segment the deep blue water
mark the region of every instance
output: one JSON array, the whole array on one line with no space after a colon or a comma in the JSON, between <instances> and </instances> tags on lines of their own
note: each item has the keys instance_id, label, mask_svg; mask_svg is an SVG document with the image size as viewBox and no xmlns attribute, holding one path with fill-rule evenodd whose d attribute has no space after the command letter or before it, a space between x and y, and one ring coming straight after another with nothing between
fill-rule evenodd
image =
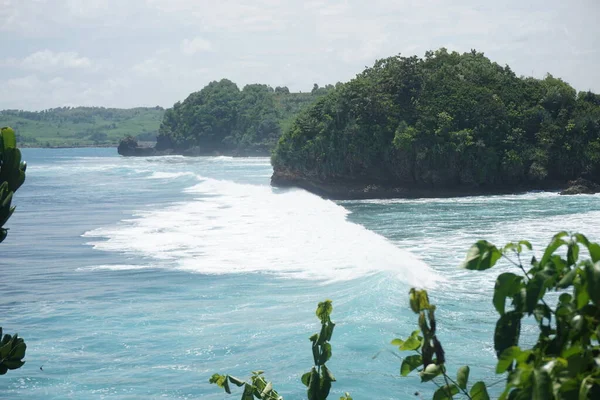
<instances>
[{"instance_id":1,"label":"deep blue water","mask_svg":"<svg viewBox=\"0 0 600 400\"><path fill-rule=\"evenodd\" d=\"M408 308L407 293L411 286L429 287L431 300L438 305L438 331L452 369L468 363L472 367L471 378L495 383L492 337L495 315L490 299L495 275L507 266L482 274L457 269L471 243L483 237L500 245L509 240L529 239L540 249L558 229L576 230L600 241L600 196L562 197L552 193L446 199L330 202L300 190L279 190L269 187L271 168L268 159L163 157L159 158L120 158L113 149L24 149L24 158L28 161L27 181L14 197L17 210L9 222L9 237L0 246L0 325L8 332L18 332L28 343L25 367L0 377L0 397L14 399L226 399L226 395L206 381L214 371L246 378L251 370L262 369L285 399L305 399L299 377L312 366L309 337L319 329L314 312L317 302L330 297L334 302L333 358L329 364L337 379L331 399L348 390L355 399L401 399L414 397L415 390L428 395L434 388L413 378L399 378L400 355L388 344L393 338L408 336L416 327L416 317Z\"/></svg>"}]
</instances>

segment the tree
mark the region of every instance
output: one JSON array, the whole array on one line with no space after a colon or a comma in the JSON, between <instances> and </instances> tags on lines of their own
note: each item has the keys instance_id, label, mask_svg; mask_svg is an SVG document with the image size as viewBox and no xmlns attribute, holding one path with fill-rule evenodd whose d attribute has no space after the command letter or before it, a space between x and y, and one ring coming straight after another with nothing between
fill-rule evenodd
<instances>
[{"instance_id":1,"label":"tree","mask_svg":"<svg viewBox=\"0 0 600 400\"><path fill-rule=\"evenodd\" d=\"M15 209L11 204L14 193L23 184L25 177L26 163L21 161L21 152L16 146L16 139L14 131L9 127L0 128L0 242L4 241L8 233L8 229L4 227L9 218L13 213ZM25 363L22 359L25 357L26 345L23 339L15 335L4 334L0 326L0 375L6 374L8 370L12 370L20 368Z\"/></svg>"}]
</instances>

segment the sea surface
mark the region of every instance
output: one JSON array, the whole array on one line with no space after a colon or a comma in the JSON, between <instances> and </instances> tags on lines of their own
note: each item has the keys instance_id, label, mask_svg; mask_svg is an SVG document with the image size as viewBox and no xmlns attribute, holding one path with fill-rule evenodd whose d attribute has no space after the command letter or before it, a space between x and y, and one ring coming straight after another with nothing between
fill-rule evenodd
<instances>
[{"instance_id":1,"label":"sea surface","mask_svg":"<svg viewBox=\"0 0 600 400\"><path fill-rule=\"evenodd\" d=\"M263 370L286 400L307 398L299 377L313 365L309 337L320 329L314 313L318 301L333 299L333 321L337 323L332 340L333 357L328 365L337 378L330 399L337 399L346 390L358 399L409 399L417 392L429 399L434 388L415 377L400 378L401 354L388 343L396 337L406 337L417 328L417 319L408 306L408 291L412 286L429 288L430 300L437 305L438 331L451 372L466 364L471 366L471 381L484 380L497 392L503 384L494 373L493 328L497 318L490 300L496 274L512 267L504 264L483 274L458 268L472 242L483 238L503 246L507 241L530 239L539 252L555 232L563 229L581 232L596 241L600 240L600 197L587 195L563 197L553 193L530 193L519 195L412 200L328 201L304 191L274 189L268 184L272 169L267 158L185 157L121 158L114 149L24 149L23 154L28 163L27 180L14 198L17 210L9 222L9 236L0 246L0 325L9 333L19 332L28 345L25 367L0 377L0 399L227 399L221 389L207 382L215 371L245 378L254 370Z\"/></svg>"}]
</instances>

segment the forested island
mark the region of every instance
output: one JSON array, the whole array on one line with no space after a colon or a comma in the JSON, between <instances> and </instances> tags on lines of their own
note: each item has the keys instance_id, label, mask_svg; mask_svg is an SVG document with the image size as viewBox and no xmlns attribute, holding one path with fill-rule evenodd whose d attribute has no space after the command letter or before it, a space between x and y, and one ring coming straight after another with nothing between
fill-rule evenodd
<instances>
[{"instance_id":1,"label":"forested island","mask_svg":"<svg viewBox=\"0 0 600 400\"><path fill-rule=\"evenodd\" d=\"M227 79L210 83L199 91L192 93L182 102L175 103L173 107L166 110L159 131L155 148L146 148L138 146L134 138L127 137L120 144L118 153L127 156L139 156L173 154L178 154L194 156L207 155L263 156L269 156L283 132L289 128L298 114L321 97L334 90L332 84L320 88L316 83L310 93L293 93L286 87L272 87L262 84L252 84L244 86L241 90L235 83Z\"/></svg>"},{"instance_id":2,"label":"forested island","mask_svg":"<svg viewBox=\"0 0 600 400\"><path fill-rule=\"evenodd\" d=\"M155 142L159 127L165 111L161 106L149 108L142 107L127 109L96 107L62 107L49 109L41 111L5 110L0 111L0 120L3 125L11 126L15 130L20 147L83 147L116 146L124 136L130 136L141 142Z\"/></svg>"},{"instance_id":3,"label":"forested island","mask_svg":"<svg viewBox=\"0 0 600 400\"><path fill-rule=\"evenodd\" d=\"M476 51L461 54L441 49L425 53L424 58L396 56L379 60L350 81L339 85L302 112L284 132L273 153L272 162L274 169L272 184L282 186L298 186L330 198L341 199L397 197L417 197L514 192L524 190L565 188L568 181L579 178L571 192L594 192L600 177L600 96L589 91L580 93L561 79L548 75L543 79L519 77L507 66L501 66Z\"/></svg>"}]
</instances>

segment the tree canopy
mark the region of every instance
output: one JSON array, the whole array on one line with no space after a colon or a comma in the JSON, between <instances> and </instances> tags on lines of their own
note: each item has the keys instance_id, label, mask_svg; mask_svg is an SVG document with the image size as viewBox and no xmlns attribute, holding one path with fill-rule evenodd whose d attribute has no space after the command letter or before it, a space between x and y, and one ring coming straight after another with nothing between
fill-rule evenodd
<instances>
[{"instance_id":1,"label":"tree canopy","mask_svg":"<svg viewBox=\"0 0 600 400\"><path fill-rule=\"evenodd\" d=\"M493 62L477 51L461 54L443 49L427 52L423 58L396 56L379 60L347 83L338 85L297 117L279 141L272 158L275 173L287 173L323 181L341 180L435 187L540 186L566 181L581 176L597 180L600 170L600 96L590 92L579 93L563 80L548 75L543 79L518 77L510 68Z\"/></svg>"},{"instance_id":2,"label":"tree canopy","mask_svg":"<svg viewBox=\"0 0 600 400\"><path fill-rule=\"evenodd\" d=\"M262 84L252 84L244 86L241 91L231 80L223 79L210 83L201 90L191 94L182 102L178 102L171 108L166 111L160 127L157 142L157 150L173 149L180 150L195 148L201 153L226 152L240 150L260 152L268 154L275 145L281 134L298 112L331 89L329 88L318 88L311 93L291 93L287 87L272 87Z\"/></svg>"}]
</instances>

